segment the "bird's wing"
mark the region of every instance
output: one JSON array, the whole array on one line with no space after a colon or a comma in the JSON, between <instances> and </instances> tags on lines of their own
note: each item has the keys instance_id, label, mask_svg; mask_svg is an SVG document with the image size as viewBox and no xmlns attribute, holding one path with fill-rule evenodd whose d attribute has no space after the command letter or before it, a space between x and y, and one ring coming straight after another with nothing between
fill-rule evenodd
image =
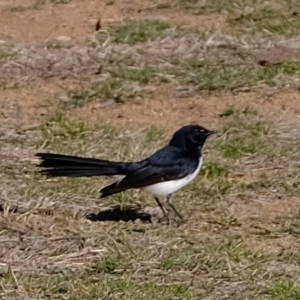
<instances>
[{"instance_id":1,"label":"bird's wing","mask_svg":"<svg viewBox=\"0 0 300 300\"><path fill-rule=\"evenodd\" d=\"M118 182L112 183L111 185L104 187L101 191L103 197L133 188L141 188L161 182L180 179L194 172L199 163L199 157L191 157L177 148L168 146L161 149L147 159L132 165L132 172L128 172L125 178Z\"/></svg>"},{"instance_id":2,"label":"bird's wing","mask_svg":"<svg viewBox=\"0 0 300 300\"><path fill-rule=\"evenodd\" d=\"M118 182L115 182L108 186L104 187L101 191L101 198L124 191L128 189L135 188L140 188L162 182L166 181L179 179L184 177L192 173L195 169L190 166L175 165L166 167L167 166L161 167L154 166L149 164L139 169L133 173L127 176L122 180Z\"/></svg>"},{"instance_id":3,"label":"bird's wing","mask_svg":"<svg viewBox=\"0 0 300 300\"><path fill-rule=\"evenodd\" d=\"M181 160L183 161L177 161L176 164L165 166L161 166L153 165L150 163L133 173L126 176L123 180L119 182L118 186L121 188L138 188L143 187L157 183L167 181L179 179L184 177L194 172L198 165L192 163L189 161Z\"/></svg>"}]
</instances>

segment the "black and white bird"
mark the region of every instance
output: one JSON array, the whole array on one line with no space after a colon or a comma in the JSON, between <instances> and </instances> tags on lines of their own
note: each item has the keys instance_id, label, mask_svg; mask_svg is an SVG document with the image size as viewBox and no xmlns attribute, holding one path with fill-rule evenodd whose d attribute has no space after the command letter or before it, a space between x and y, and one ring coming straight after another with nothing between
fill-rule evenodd
<instances>
[{"instance_id":1,"label":"black and white bird","mask_svg":"<svg viewBox=\"0 0 300 300\"><path fill-rule=\"evenodd\" d=\"M167 218L167 214L160 201L160 197L166 197L167 202L178 217L183 220L181 214L177 211L172 202L172 194L190 183L198 174L202 165L202 149L207 138L215 132L198 125L189 125L181 128L174 134L168 145L162 148L147 158L143 160L135 162L118 162L93 158L86 158L67 155L47 153L38 153L36 154L41 160L38 166L44 168L41 172L50 177L64 176L71 177L98 176L111 176L117 181L101 189L101 198L131 189L143 189L152 194L163 213Z\"/></svg>"}]
</instances>

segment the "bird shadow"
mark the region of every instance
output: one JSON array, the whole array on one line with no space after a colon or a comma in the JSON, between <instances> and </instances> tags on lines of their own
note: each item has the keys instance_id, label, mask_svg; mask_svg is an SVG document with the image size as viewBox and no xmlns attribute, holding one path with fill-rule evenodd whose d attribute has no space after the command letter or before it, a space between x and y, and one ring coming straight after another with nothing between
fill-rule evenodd
<instances>
[{"instance_id":1,"label":"bird shadow","mask_svg":"<svg viewBox=\"0 0 300 300\"><path fill-rule=\"evenodd\" d=\"M151 223L151 215L146 213L139 212L138 209L132 208L122 209L118 206L111 209L106 210L95 213L88 214L86 217L89 220L93 222L118 221L124 221L126 222L135 221L139 219L144 222L148 222Z\"/></svg>"}]
</instances>

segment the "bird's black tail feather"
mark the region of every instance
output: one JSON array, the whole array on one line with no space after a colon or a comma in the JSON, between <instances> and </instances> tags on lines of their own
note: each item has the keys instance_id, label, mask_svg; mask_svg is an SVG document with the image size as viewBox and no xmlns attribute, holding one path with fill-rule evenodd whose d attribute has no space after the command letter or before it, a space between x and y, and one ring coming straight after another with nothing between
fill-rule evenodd
<instances>
[{"instance_id":1,"label":"bird's black tail feather","mask_svg":"<svg viewBox=\"0 0 300 300\"><path fill-rule=\"evenodd\" d=\"M104 160L92 158L85 158L74 156L65 155L48 153L38 153L35 155L41 159L41 161L38 166L44 168L41 172L42 173L50 177L65 176L71 177L98 176L127 175L127 170L131 163L115 162Z\"/></svg>"},{"instance_id":2,"label":"bird's black tail feather","mask_svg":"<svg viewBox=\"0 0 300 300\"><path fill-rule=\"evenodd\" d=\"M115 182L105 187L100 190L101 195L100 198L102 198L124 191L128 189L128 187L120 187L118 183L119 182Z\"/></svg>"}]
</instances>

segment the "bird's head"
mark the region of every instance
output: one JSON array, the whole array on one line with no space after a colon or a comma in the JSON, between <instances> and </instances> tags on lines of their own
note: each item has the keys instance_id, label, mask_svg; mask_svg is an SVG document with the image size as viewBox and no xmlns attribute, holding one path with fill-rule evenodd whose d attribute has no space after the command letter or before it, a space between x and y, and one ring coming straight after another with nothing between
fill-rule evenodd
<instances>
[{"instance_id":1,"label":"bird's head","mask_svg":"<svg viewBox=\"0 0 300 300\"><path fill-rule=\"evenodd\" d=\"M177 147L184 148L188 150L201 150L207 138L211 135L216 133L216 131L212 131L205 128L199 125L189 125L181 128L174 134L169 144Z\"/></svg>"}]
</instances>

